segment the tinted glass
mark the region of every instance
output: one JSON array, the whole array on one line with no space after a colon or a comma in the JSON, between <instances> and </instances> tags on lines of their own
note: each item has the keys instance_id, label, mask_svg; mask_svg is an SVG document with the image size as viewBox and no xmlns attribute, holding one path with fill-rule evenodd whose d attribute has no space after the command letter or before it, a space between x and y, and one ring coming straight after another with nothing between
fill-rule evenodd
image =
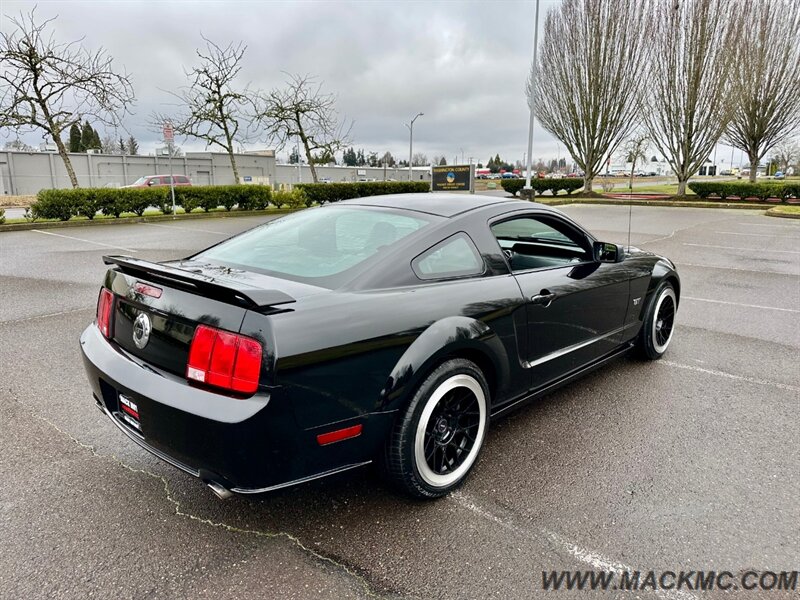
<instances>
[{"instance_id":1,"label":"tinted glass","mask_svg":"<svg viewBox=\"0 0 800 600\"><path fill-rule=\"evenodd\" d=\"M415 273L422 279L454 277L479 274L483 272L483 262L471 241L465 234L456 234L427 251L412 262Z\"/></svg>"},{"instance_id":2,"label":"tinted glass","mask_svg":"<svg viewBox=\"0 0 800 600\"><path fill-rule=\"evenodd\" d=\"M197 259L204 259L328 287L334 286L346 277L346 272L386 250L407 236L416 232L432 221L436 217L412 215L390 210L366 207L330 208L305 210L271 222L220 244L198 255Z\"/></svg>"},{"instance_id":3,"label":"tinted glass","mask_svg":"<svg viewBox=\"0 0 800 600\"><path fill-rule=\"evenodd\" d=\"M528 241L540 239L572 246L578 245L569 238L549 225L543 222L533 218L519 218L493 225L492 230L495 236L500 240L513 240Z\"/></svg>"},{"instance_id":4,"label":"tinted glass","mask_svg":"<svg viewBox=\"0 0 800 600\"><path fill-rule=\"evenodd\" d=\"M514 272L545 268L553 268L592 260L590 243L586 236L566 223L555 217L520 217L492 225L491 229L503 251L510 268Z\"/></svg>"}]
</instances>

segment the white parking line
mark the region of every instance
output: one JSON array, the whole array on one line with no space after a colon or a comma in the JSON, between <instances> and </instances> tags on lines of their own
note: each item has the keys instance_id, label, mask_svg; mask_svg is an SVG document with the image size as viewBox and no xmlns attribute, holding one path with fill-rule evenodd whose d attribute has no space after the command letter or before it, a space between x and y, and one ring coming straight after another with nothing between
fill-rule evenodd
<instances>
[{"instance_id":1,"label":"white parking line","mask_svg":"<svg viewBox=\"0 0 800 600\"><path fill-rule=\"evenodd\" d=\"M748 251L757 252L782 253L800 254L800 251L782 250L769 250L750 248L733 247L729 246L714 245L691 243L683 243L682 245L688 246L703 247L712 248L727 249Z\"/></svg>"},{"instance_id":2,"label":"white parking line","mask_svg":"<svg viewBox=\"0 0 800 600\"><path fill-rule=\"evenodd\" d=\"M227 233L209 230L197 228L184 227L173 225L169 225L150 223L143 223L149 226L188 231L193 232L201 232L213 234L218 235L231 235Z\"/></svg>"},{"instance_id":3,"label":"white parking line","mask_svg":"<svg viewBox=\"0 0 800 600\"><path fill-rule=\"evenodd\" d=\"M30 231L37 233L64 238L87 243L99 246L116 249L123 250L129 252L136 253L137 250L119 246L97 242L76 237L53 233L41 230L34 229Z\"/></svg>"},{"instance_id":4,"label":"white parking line","mask_svg":"<svg viewBox=\"0 0 800 600\"><path fill-rule=\"evenodd\" d=\"M746 236L761 237L776 238L780 238L797 239L797 236L787 235L761 234L751 233L731 232L727 231L715 231L712 233L718 234L733 235Z\"/></svg>"},{"instance_id":5,"label":"white parking line","mask_svg":"<svg viewBox=\"0 0 800 600\"><path fill-rule=\"evenodd\" d=\"M796 392L800 392L800 387L739 375L711 369L707 369L700 367L678 363L667 360L656 361L659 365L694 371L702 373L759 385L769 386L784 390Z\"/></svg>"},{"instance_id":6,"label":"white parking line","mask_svg":"<svg viewBox=\"0 0 800 600\"><path fill-rule=\"evenodd\" d=\"M680 267L694 267L706 269L720 269L765 274L784 275L782 276L796 277L800 276L800 273L785 273L771 270L755 269L747 269L734 267L730 267L710 265L705 265L681 262L676 264Z\"/></svg>"},{"instance_id":7,"label":"white parking line","mask_svg":"<svg viewBox=\"0 0 800 600\"><path fill-rule=\"evenodd\" d=\"M739 306L749 308L753 308L763 310L772 310L784 312L800 313L800 310L786 308L757 305L710 299L700 298L688 296L681 296L681 299L727 305Z\"/></svg>"},{"instance_id":8,"label":"white parking line","mask_svg":"<svg viewBox=\"0 0 800 600\"><path fill-rule=\"evenodd\" d=\"M537 532L529 532L524 529L478 505L474 500L461 491L457 491L450 494L448 498L469 511L488 521L500 526L510 532L519 536L533 538L538 533L543 535L561 551L586 564L596 570L601 570L619 575L626 572L633 573L636 569L623 563L606 558L595 552L572 543L557 533L547 529L542 529ZM694 600L698 596L679 590L667 590L659 589L653 591L657 596L671 600Z\"/></svg>"},{"instance_id":9,"label":"white parking line","mask_svg":"<svg viewBox=\"0 0 800 600\"><path fill-rule=\"evenodd\" d=\"M788 229L800 230L800 225L771 224L759 223L737 223L737 225L750 226L768 227Z\"/></svg>"}]
</instances>

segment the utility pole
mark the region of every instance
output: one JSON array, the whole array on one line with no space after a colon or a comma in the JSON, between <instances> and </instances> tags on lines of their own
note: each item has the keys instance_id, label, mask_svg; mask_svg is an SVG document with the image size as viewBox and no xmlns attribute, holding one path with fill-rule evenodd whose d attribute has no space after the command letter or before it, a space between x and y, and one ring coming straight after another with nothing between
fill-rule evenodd
<instances>
[{"instance_id":1,"label":"utility pole","mask_svg":"<svg viewBox=\"0 0 800 600\"><path fill-rule=\"evenodd\" d=\"M526 181L524 189L531 190L532 151L532 146L534 126L534 104L533 95L535 91L535 84L538 67L537 60L538 38L539 10L539 0L536 0L534 27L533 56L531 75L531 88L529 124L527 158Z\"/></svg>"},{"instance_id":2,"label":"utility pole","mask_svg":"<svg viewBox=\"0 0 800 600\"><path fill-rule=\"evenodd\" d=\"M410 122L410 126L409 124L405 124L407 128L409 128L410 133L409 156L409 162L408 166L409 172L409 181L413 180L412 171L413 143L413 129L414 123L418 117L425 115L420 111Z\"/></svg>"}]
</instances>

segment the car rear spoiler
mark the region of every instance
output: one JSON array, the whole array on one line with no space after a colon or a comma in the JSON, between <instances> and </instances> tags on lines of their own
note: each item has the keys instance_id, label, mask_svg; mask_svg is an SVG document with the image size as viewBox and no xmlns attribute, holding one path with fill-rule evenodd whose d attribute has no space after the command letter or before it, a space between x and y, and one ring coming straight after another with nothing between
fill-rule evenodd
<instances>
[{"instance_id":1,"label":"car rear spoiler","mask_svg":"<svg viewBox=\"0 0 800 600\"><path fill-rule=\"evenodd\" d=\"M230 280L207 276L197 272L125 256L112 255L102 257L105 264L118 266L122 272L163 281L173 285L177 284L181 287L191 287L207 295L227 301L233 301L249 309L261 309L267 307L295 302L296 300L282 291L271 289L264 289L246 285Z\"/></svg>"}]
</instances>

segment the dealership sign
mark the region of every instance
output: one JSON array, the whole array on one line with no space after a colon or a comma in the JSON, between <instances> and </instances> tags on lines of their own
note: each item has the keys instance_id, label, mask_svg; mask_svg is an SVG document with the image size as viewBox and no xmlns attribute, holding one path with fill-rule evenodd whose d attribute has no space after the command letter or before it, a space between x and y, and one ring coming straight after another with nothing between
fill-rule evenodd
<instances>
[{"instance_id":1,"label":"dealership sign","mask_svg":"<svg viewBox=\"0 0 800 600\"><path fill-rule=\"evenodd\" d=\"M473 191L472 186L473 178L473 165L454 165L450 166L432 166L432 191Z\"/></svg>"}]
</instances>

